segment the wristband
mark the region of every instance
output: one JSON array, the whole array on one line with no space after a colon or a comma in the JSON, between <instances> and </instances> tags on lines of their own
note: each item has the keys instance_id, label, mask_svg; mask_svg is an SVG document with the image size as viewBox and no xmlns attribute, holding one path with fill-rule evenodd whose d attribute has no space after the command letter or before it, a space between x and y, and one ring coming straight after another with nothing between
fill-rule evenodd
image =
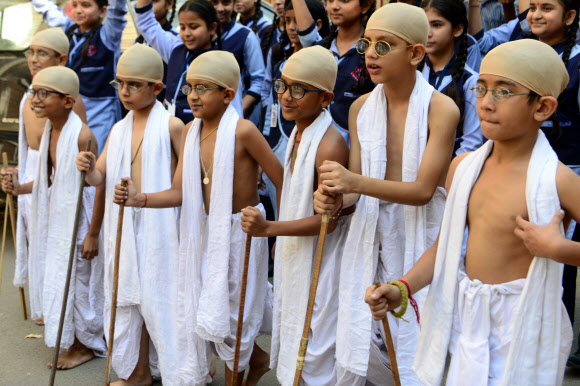
<instances>
[{"instance_id":1,"label":"wristband","mask_svg":"<svg viewBox=\"0 0 580 386\"><path fill-rule=\"evenodd\" d=\"M409 293L406 285L402 282L397 280L398 281L394 281L387 283L389 284L397 286L400 290L401 291L402 301L400 309L398 312L393 311L395 310L390 311L392 315L396 317L397 318L402 318L402 317L405 313L408 305L409 299Z\"/></svg>"},{"instance_id":2,"label":"wristband","mask_svg":"<svg viewBox=\"0 0 580 386\"><path fill-rule=\"evenodd\" d=\"M147 194L145 193L143 193L145 197L145 201L143 206L140 208L145 208L145 207L147 203Z\"/></svg>"},{"instance_id":3,"label":"wristband","mask_svg":"<svg viewBox=\"0 0 580 386\"><path fill-rule=\"evenodd\" d=\"M417 319L417 323L419 324L420 327L420 316L418 306L416 300L412 297L411 290L409 284L405 281L401 279L400 280L397 280L402 283L406 286L408 293L409 298L411 305L415 311Z\"/></svg>"},{"instance_id":4,"label":"wristband","mask_svg":"<svg viewBox=\"0 0 580 386\"><path fill-rule=\"evenodd\" d=\"M329 217L330 219L334 220L338 218L339 218L340 215L343 208L343 198L341 201L341 204L338 210L334 215Z\"/></svg>"}]
</instances>

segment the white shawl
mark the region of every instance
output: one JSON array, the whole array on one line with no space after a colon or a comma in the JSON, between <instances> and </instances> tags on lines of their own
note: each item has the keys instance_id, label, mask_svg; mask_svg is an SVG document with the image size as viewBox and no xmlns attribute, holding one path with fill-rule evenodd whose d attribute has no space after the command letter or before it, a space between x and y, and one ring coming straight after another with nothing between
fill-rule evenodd
<instances>
[{"instance_id":1,"label":"white shawl","mask_svg":"<svg viewBox=\"0 0 580 386\"><path fill-rule=\"evenodd\" d=\"M69 258L80 180L80 174L76 168L76 157L78 153L78 139L82 126L82 121L72 110L58 138L56 156L56 169L51 187L49 189L48 158L50 153L49 149L52 126L48 120L39 146L39 168L33 185L30 230L31 234L29 255L31 265L44 263L44 287L37 288L42 294L42 307L45 324L45 343L52 348L56 343ZM73 306L75 285L71 285L68 298L61 347L67 348L74 342ZM73 264L72 277L75 278L76 264ZM41 265L37 269L43 269Z\"/></svg>"},{"instance_id":2,"label":"white shawl","mask_svg":"<svg viewBox=\"0 0 580 386\"><path fill-rule=\"evenodd\" d=\"M230 104L220 120L214 152L210 211L207 221L209 221L208 259L206 263L205 276L202 275L202 242L201 235L205 216L201 182L200 149L200 133L202 121L195 118L187 135L183 157L182 198L182 209L180 223L178 320L181 326L185 326L187 338L180 341L180 348L185 363L180 365L180 375L182 380L188 384L201 384L206 381L209 367L207 354L209 349L202 339L220 343L230 335L230 314L228 272L232 209L235 138L239 116L234 107Z\"/></svg>"},{"instance_id":3,"label":"white shawl","mask_svg":"<svg viewBox=\"0 0 580 386\"><path fill-rule=\"evenodd\" d=\"M376 243L380 199L362 195L352 218L342 262L339 292L339 313L337 331L337 360L342 367L349 371L362 376L366 375L371 338L371 313L364 301L365 289L372 284L375 277L378 260L378 250ZM361 109L357 119L358 136L361 146L361 167L362 175L377 179L384 179L386 168L387 99L382 85L377 85ZM419 72L416 72L415 86L410 97L405 128L402 167L402 182L408 182L416 180L428 137L428 115L430 102L434 88L427 83ZM399 254L403 260L404 273L412 267L424 251L429 247L428 243L436 238L437 230L431 225L440 220L436 215L443 207L444 203L440 195L424 206L404 206L405 226L405 250ZM409 323L401 323L395 341L400 374L403 384L409 384L416 382L410 370L419 328L414 315L408 318ZM421 309L425 294L420 292L414 295ZM391 281L400 277L390 277Z\"/></svg>"},{"instance_id":4,"label":"white shawl","mask_svg":"<svg viewBox=\"0 0 580 386\"><path fill-rule=\"evenodd\" d=\"M143 209L126 207L124 213L120 265L118 301L119 306L139 304L149 332L159 355L160 367L166 381L176 382L172 373L176 368L173 346L176 338L176 308L178 265L178 245L177 212L175 208L157 209ZM134 112L130 111L127 116L113 127L109 137L106 180L105 239L106 273L105 278L106 300L108 307L111 299L117 224L119 206L112 204L115 184L119 183L122 177L131 176L132 141ZM159 192L170 188L172 184L171 165L171 139L169 131L170 114L165 110L161 103L157 101L149 113L142 143L141 192ZM134 211L142 211L141 245L137 246L137 237L134 227ZM138 260L137 250L143 251Z\"/></svg>"},{"instance_id":5,"label":"white shawl","mask_svg":"<svg viewBox=\"0 0 580 386\"><path fill-rule=\"evenodd\" d=\"M317 236L301 236L299 237L279 237L276 246L277 265L275 263L274 288L274 315L271 357L271 369L278 363L277 376L283 385L292 384L293 380L308 302L313 263L313 254L316 248ZM293 170L291 165L297 127L292 131L286 150L284 169L284 178L280 208L280 221L291 221L309 217L314 214L312 190L316 171L316 160L317 150L321 141L332 121L332 117L327 110L323 110L310 126L304 130Z\"/></svg>"},{"instance_id":6,"label":"white shawl","mask_svg":"<svg viewBox=\"0 0 580 386\"><path fill-rule=\"evenodd\" d=\"M570 333L563 333L569 321L562 311L562 287L561 282L563 265L547 258L535 257L532 261L518 305L517 316L513 321L515 328L501 385L527 384L556 385L561 384L572 337ZM419 337L413 370L425 384L432 385L440 384L445 366L451 332L456 297L457 277L463 243L469 196L483 166L493 147L493 141L489 141L479 149L465 158L457 167L451 188L442 223L433 278L423 313L424 326ZM557 156L550 146L543 132L539 131L527 171L526 192L527 207L531 223L543 225L548 224L560 206L556 184Z\"/></svg>"}]
</instances>

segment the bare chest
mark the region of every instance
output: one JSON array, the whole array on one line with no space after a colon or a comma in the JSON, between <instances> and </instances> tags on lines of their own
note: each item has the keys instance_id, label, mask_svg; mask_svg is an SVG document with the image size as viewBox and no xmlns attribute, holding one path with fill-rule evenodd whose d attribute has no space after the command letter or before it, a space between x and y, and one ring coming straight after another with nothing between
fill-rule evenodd
<instances>
[{"instance_id":1,"label":"bare chest","mask_svg":"<svg viewBox=\"0 0 580 386\"><path fill-rule=\"evenodd\" d=\"M402 164L404 141L407 107L404 108L388 110L387 121L387 142L386 147L387 161L385 177L386 180L397 181L402 181Z\"/></svg>"}]
</instances>

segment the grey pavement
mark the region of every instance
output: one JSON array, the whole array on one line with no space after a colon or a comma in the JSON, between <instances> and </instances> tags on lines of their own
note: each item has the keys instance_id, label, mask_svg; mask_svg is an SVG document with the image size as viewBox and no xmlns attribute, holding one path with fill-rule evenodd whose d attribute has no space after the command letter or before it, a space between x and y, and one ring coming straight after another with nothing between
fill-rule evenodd
<instances>
[{"instance_id":1,"label":"grey pavement","mask_svg":"<svg viewBox=\"0 0 580 386\"><path fill-rule=\"evenodd\" d=\"M30 334L43 334L43 327L36 326L31 320L23 321L18 290L12 284L14 269L14 250L11 238L7 238L0 292L0 386L27 386L48 385L51 370L45 365L53 359L54 350L45 346L43 338L38 339L24 338ZM97 358L74 369L57 372L55 385L70 386L80 385L85 386L104 385L106 358ZM564 385L580 385L580 370L567 368L565 376ZM216 373L212 385L225 385L223 362L218 360ZM274 371L270 371L260 380L260 385L277 385ZM269 351L270 347L269 337L260 337L258 343L264 350ZM580 291L577 290L576 313L576 319L580 321ZM579 335L580 326L575 326L575 338ZM572 353L577 349L575 340ZM577 287L580 290L580 280ZM112 381L117 379L113 376ZM28 292L26 298L28 303Z\"/></svg>"}]
</instances>

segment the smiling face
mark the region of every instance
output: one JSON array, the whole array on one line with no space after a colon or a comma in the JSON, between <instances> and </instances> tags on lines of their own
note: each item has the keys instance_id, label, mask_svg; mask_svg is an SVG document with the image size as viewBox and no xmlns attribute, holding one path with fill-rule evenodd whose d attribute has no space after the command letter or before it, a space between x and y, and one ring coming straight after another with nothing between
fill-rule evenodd
<instances>
[{"instance_id":1,"label":"smiling face","mask_svg":"<svg viewBox=\"0 0 580 386\"><path fill-rule=\"evenodd\" d=\"M566 39L567 30L574 20L576 13L574 10L566 12L562 3L558 0L531 0L530 7L527 16L528 23L533 33L538 36L539 40L548 44L553 45Z\"/></svg>"},{"instance_id":2,"label":"smiling face","mask_svg":"<svg viewBox=\"0 0 580 386\"><path fill-rule=\"evenodd\" d=\"M222 27L226 25L231 22L234 5L234 0L212 0L212 3L215 9L221 25Z\"/></svg>"},{"instance_id":3,"label":"smiling face","mask_svg":"<svg viewBox=\"0 0 580 386\"><path fill-rule=\"evenodd\" d=\"M282 75L281 79L286 83L287 87L283 94L278 94L283 117L289 121L295 121L298 128L302 130L309 126L319 115L322 109L330 104L333 99L333 94L324 91L320 92L316 91L305 93L303 98L299 99L294 99L290 93L290 86L294 85L298 85L302 86L306 89L316 89L316 87L306 83L293 81Z\"/></svg>"},{"instance_id":4,"label":"smiling face","mask_svg":"<svg viewBox=\"0 0 580 386\"><path fill-rule=\"evenodd\" d=\"M282 0L272 0L272 3L271 3L277 16L279 17L283 17L284 11L284 1Z\"/></svg>"},{"instance_id":5,"label":"smiling face","mask_svg":"<svg viewBox=\"0 0 580 386\"><path fill-rule=\"evenodd\" d=\"M454 49L454 39L460 37L463 31L463 26L460 25L454 28L449 20L445 19L437 9L433 8L430 8L425 10L430 25L428 39L426 47L426 53L432 56L443 56Z\"/></svg>"},{"instance_id":6,"label":"smiling face","mask_svg":"<svg viewBox=\"0 0 580 386\"><path fill-rule=\"evenodd\" d=\"M67 56L59 54L55 51L51 49L44 47L35 45L31 45L28 51L28 56L27 61L29 69L32 75L33 76L41 70L48 67L66 64Z\"/></svg>"},{"instance_id":7,"label":"smiling face","mask_svg":"<svg viewBox=\"0 0 580 386\"><path fill-rule=\"evenodd\" d=\"M73 0L72 5L73 10L72 15L75 22L79 27L82 33L98 26L106 14L106 7L101 7L93 0Z\"/></svg>"},{"instance_id":8,"label":"smiling face","mask_svg":"<svg viewBox=\"0 0 580 386\"><path fill-rule=\"evenodd\" d=\"M211 46L211 37L218 25L215 22L209 29L207 23L195 12L189 11L185 11L178 14L179 22L180 36L187 49L193 51L203 49L209 49Z\"/></svg>"},{"instance_id":9,"label":"smiling face","mask_svg":"<svg viewBox=\"0 0 580 386\"><path fill-rule=\"evenodd\" d=\"M30 105L37 118L47 118L49 119L61 116L68 113L72 108L74 104L73 98L69 95L65 95L55 92L55 90L47 87L43 87L33 86L33 89L36 93L32 99L30 99ZM50 91L42 101L37 94L39 90L43 90Z\"/></svg>"},{"instance_id":10,"label":"smiling face","mask_svg":"<svg viewBox=\"0 0 580 386\"><path fill-rule=\"evenodd\" d=\"M504 100L496 101L489 90L482 98L478 98L476 104L478 116L480 120L482 132L486 138L494 140L505 141L518 138L528 134L535 121L534 116L536 102L528 103L528 95L530 90L521 85L507 78L499 76L485 74L481 74L478 80L478 84L488 88L503 87L507 89L512 93L522 93L526 95L517 95L511 96Z\"/></svg>"}]
</instances>

